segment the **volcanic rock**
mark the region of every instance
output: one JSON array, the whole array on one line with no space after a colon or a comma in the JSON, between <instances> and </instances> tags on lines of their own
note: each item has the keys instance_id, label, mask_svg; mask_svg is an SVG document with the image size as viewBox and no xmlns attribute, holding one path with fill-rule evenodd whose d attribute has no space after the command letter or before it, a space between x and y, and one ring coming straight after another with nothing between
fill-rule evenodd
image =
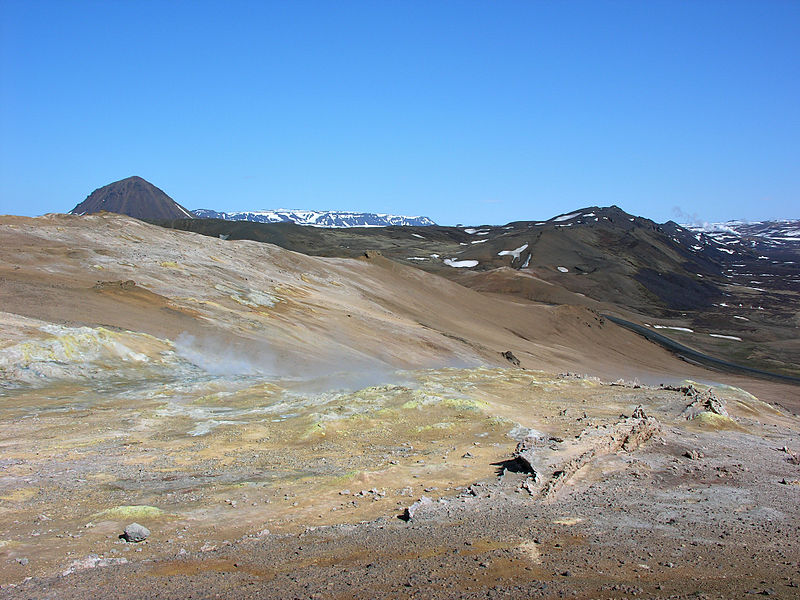
<instances>
[{"instance_id":1,"label":"volcanic rock","mask_svg":"<svg viewBox=\"0 0 800 600\"><path fill-rule=\"evenodd\" d=\"M425 496L421 496L420 500L416 501L410 506L405 508L404 512L403 519L407 521L413 520L415 515L421 507L432 504L433 502L429 497Z\"/></svg>"},{"instance_id":2,"label":"volcanic rock","mask_svg":"<svg viewBox=\"0 0 800 600\"><path fill-rule=\"evenodd\" d=\"M510 351L506 351L501 353L502 356L513 365L519 367L521 363L517 357Z\"/></svg>"},{"instance_id":3,"label":"volcanic rock","mask_svg":"<svg viewBox=\"0 0 800 600\"><path fill-rule=\"evenodd\" d=\"M136 543L142 542L149 537L150 533L149 529L137 523L132 523L125 527L124 532L122 536L127 542Z\"/></svg>"},{"instance_id":4,"label":"volcanic rock","mask_svg":"<svg viewBox=\"0 0 800 600\"><path fill-rule=\"evenodd\" d=\"M95 190L69 213L79 215L91 214L103 211L123 214L144 220L183 219L195 217L192 213L177 203L163 191L141 177L133 176L110 184Z\"/></svg>"}]
</instances>

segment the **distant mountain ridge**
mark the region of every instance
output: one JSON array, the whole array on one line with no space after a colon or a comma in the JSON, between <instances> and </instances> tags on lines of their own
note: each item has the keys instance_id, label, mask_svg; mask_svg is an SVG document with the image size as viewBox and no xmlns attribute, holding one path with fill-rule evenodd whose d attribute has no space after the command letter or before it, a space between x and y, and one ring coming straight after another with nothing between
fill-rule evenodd
<instances>
[{"instance_id":1,"label":"distant mountain ridge","mask_svg":"<svg viewBox=\"0 0 800 600\"><path fill-rule=\"evenodd\" d=\"M322 256L356 257L371 249L379 250L384 257L440 274L479 289L487 291L513 289L524 295L531 286L536 287L534 297L548 301L569 296L571 302L583 303L585 298L649 309L655 302L667 309L682 310L710 305L721 293L706 277L719 275L722 263L732 257L724 246L704 234L690 231L673 222L661 224L629 214L617 206L603 207L591 206L552 217L545 221L517 221L506 225L346 228L300 227L293 223L230 221L206 219L176 220L163 225L233 240L248 239L274 244L301 253ZM549 279L566 290L560 296L549 290Z\"/></svg>"},{"instance_id":2,"label":"distant mountain ridge","mask_svg":"<svg viewBox=\"0 0 800 600\"><path fill-rule=\"evenodd\" d=\"M727 253L740 252L752 252L777 258L784 258L783 252L796 252L800 247L800 220L777 220L748 222L744 221L729 221L721 223L708 223L701 225L684 225L687 229L712 239Z\"/></svg>"},{"instance_id":3,"label":"distant mountain ridge","mask_svg":"<svg viewBox=\"0 0 800 600\"><path fill-rule=\"evenodd\" d=\"M83 215L104 211L122 214L144 220L151 220L185 218L195 218L192 213L169 197L164 191L139 176L132 176L96 189L86 199L71 210L69 214Z\"/></svg>"},{"instance_id":4,"label":"distant mountain ridge","mask_svg":"<svg viewBox=\"0 0 800 600\"><path fill-rule=\"evenodd\" d=\"M726 233L738 236L755 236L780 241L800 240L800 219L786 220L746 221L735 220L719 223L706 223L702 225L684 225L686 228L724 239Z\"/></svg>"},{"instance_id":5,"label":"distant mountain ridge","mask_svg":"<svg viewBox=\"0 0 800 600\"><path fill-rule=\"evenodd\" d=\"M432 226L436 224L426 216L406 216L377 213L352 212L348 211L320 211L296 209L283 209L248 211L238 211L222 212L209 209L198 209L191 212L198 218L207 219L220 219L230 221L246 221L260 223L275 223L288 222L300 225L330 228L405 226Z\"/></svg>"}]
</instances>

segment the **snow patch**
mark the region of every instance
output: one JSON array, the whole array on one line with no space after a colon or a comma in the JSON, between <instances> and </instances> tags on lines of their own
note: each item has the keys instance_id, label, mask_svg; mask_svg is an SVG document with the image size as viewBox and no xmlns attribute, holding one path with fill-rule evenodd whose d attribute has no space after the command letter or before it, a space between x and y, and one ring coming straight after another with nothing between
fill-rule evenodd
<instances>
[{"instance_id":1,"label":"snow patch","mask_svg":"<svg viewBox=\"0 0 800 600\"><path fill-rule=\"evenodd\" d=\"M500 251L497 256L513 256L514 259L519 259L522 252L528 248L528 243L525 244L514 250Z\"/></svg>"},{"instance_id":2,"label":"snow patch","mask_svg":"<svg viewBox=\"0 0 800 600\"><path fill-rule=\"evenodd\" d=\"M581 211L577 212L566 215L558 216L551 220L555 222L560 222L569 220L578 216L582 213L579 212Z\"/></svg>"},{"instance_id":3,"label":"snow patch","mask_svg":"<svg viewBox=\"0 0 800 600\"><path fill-rule=\"evenodd\" d=\"M194 215L190 213L186 210L176 203L175 202L175 206L189 218L194 220L195 216Z\"/></svg>"},{"instance_id":4,"label":"snow patch","mask_svg":"<svg viewBox=\"0 0 800 600\"><path fill-rule=\"evenodd\" d=\"M460 268L469 268L477 266L480 262L476 260L459 260L448 258L443 260L443 263L451 267Z\"/></svg>"},{"instance_id":5,"label":"snow patch","mask_svg":"<svg viewBox=\"0 0 800 600\"><path fill-rule=\"evenodd\" d=\"M654 328L659 329L667 329L686 332L693 333L695 331L689 328L672 326L654 325L653 326Z\"/></svg>"}]
</instances>

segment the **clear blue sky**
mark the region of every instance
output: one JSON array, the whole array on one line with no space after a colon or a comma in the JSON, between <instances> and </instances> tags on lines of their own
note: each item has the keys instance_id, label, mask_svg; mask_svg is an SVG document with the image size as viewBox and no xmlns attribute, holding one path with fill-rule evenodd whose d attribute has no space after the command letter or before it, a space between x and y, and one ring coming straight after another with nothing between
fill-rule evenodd
<instances>
[{"instance_id":1,"label":"clear blue sky","mask_svg":"<svg viewBox=\"0 0 800 600\"><path fill-rule=\"evenodd\" d=\"M31 215L68 211L97 187L131 175L141 175L189 208L248 209L285 207L424 214L443 224L480 224L544 218L581 206L617 204L628 211L662 221L675 217L678 209L701 220L800 218L800 1L462 2L213 2L147 1L47 2L0 0L0 213Z\"/></svg>"}]
</instances>

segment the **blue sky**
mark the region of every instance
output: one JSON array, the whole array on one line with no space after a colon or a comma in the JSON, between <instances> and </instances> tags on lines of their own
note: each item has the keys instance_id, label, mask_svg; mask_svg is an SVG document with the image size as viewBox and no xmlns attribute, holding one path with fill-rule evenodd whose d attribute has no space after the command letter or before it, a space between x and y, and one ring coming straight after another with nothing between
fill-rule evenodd
<instances>
[{"instance_id":1,"label":"blue sky","mask_svg":"<svg viewBox=\"0 0 800 600\"><path fill-rule=\"evenodd\" d=\"M443 224L480 224L544 218L582 206L617 204L629 212L659 220L713 220L800 217L800 1L501 2L41 2L0 0L0 213L31 215L68 211L96 188L131 175L141 175L189 208L248 209L284 207L424 214Z\"/></svg>"}]
</instances>

